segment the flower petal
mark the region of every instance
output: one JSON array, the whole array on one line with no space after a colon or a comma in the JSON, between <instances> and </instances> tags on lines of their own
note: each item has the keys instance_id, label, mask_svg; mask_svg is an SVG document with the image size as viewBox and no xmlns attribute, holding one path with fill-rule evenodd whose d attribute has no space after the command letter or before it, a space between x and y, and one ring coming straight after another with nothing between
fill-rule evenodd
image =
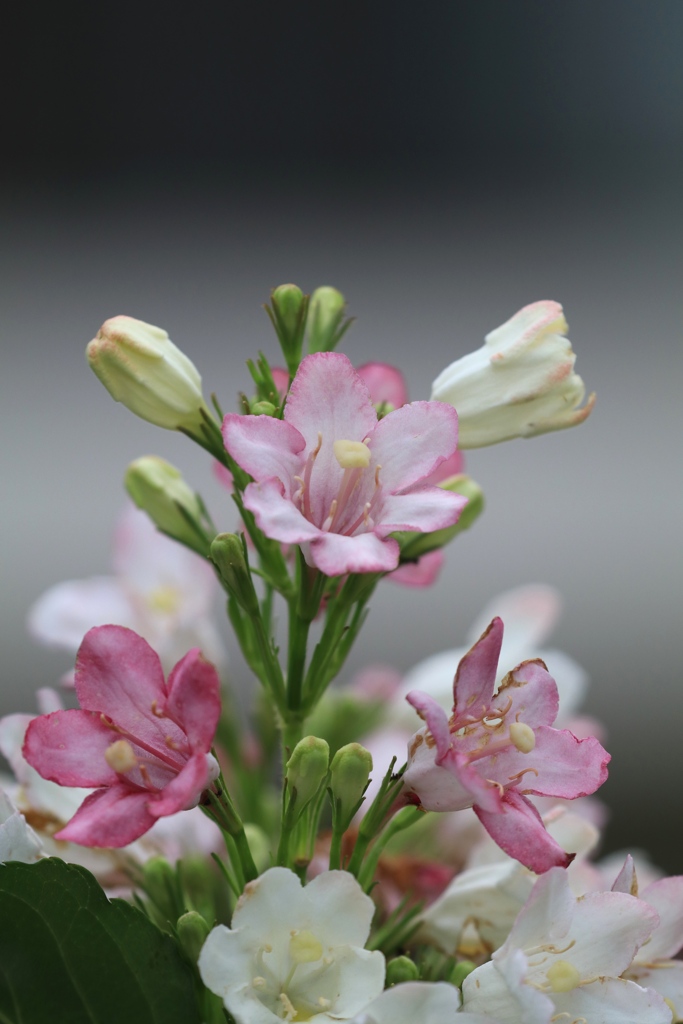
<instances>
[{"instance_id":1,"label":"flower petal","mask_svg":"<svg viewBox=\"0 0 683 1024\"><path fill-rule=\"evenodd\" d=\"M322 433L324 442L328 442L331 455L332 441L341 439L362 440L375 428L377 417L367 387L355 371L349 359L341 353L321 352L306 356L301 362L290 389L285 406L284 421L302 434L305 439L307 452L316 449L318 441L318 433Z\"/></svg>"},{"instance_id":2,"label":"flower petal","mask_svg":"<svg viewBox=\"0 0 683 1024\"><path fill-rule=\"evenodd\" d=\"M387 363L370 362L356 368L356 372L368 388L371 400L375 406L387 404L396 409L407 403L408 399L407 387L403 375L399 369Z\"/></svg>"},{"instance_id":3,"label":"flower petal","mask_svg":"<svg viewBox=\"0 0 683 1024\"><path fill-rule=\"evenodd\" d=\"M397 495L387 495L383 498L380 512L377 517L376 533L383 537L392 532L405 530L410 531L431 532L449 527L455 524L468 501L466 497L435 487L428 487Z\"/></svg>"},{"instance_id":4,"label":"flower petal","mask_svg":"<svg viewBox=\"0 0 683 1024\"><path fill-rule=\"evenodd\" d=\"M75 652L87 631L94 626L109 623L132 627L136 624L137 616L132 603L118 580L113 577L102 576L81 580L66 581L48 588L30 609L27 621L28 629L32 636L43 643L64 648Z\"/></svg>"},{"instance_id":5,"label":"flower petal","mask_svg":"<svg viewBox=\"0 0 683 1024\"><path fill-rule=\"evenodd\" d=\"M535 729L535 746L530 753L524 754L513 748L499 754L493 767L485 769L498 781L506 785L519 771L528 771L519 784L520 792L566 799L574 799L594 793L606 780L610 756L593 736L579 741L569 730L558 730L542 725Z\"/></svg>"},{"instance_id":6,"label":"flower petal","mask_svg":"<svg viewBox=\"0 0 683 1024\"><path fill-rule=\"evenodd\" d=\"M488 708L491 702L496 679L498 661L502 642L504 628L502 620L496 616L473 646L458 664L453 685L454 709L455 718L479 718Z\"/></svg>"},{"instance_id":7,"label":"flower petal","mask_svg":"<svg viewBox=\"0 0 683 1024\"><path fill-rule=\"evenodd\" d=\"M304 543L318 537L321 531L313 523L309 522L285 494L281 482L274 477L260 482L249 484L244 493L244 506L254 514L259 528L269 537L288 544Z\"/></svg>"},{"instance_id":8,"label":"flower petal","mask_svg":"<svg viewBox=\"0 0 683 1024\"><path fill-rule=\"evenodd\" d=\"M553 1000L559 1019L583 1019L608 1024L624 1024L628 1022L636 1021L640 1024L671 1024L671 1011L659 994L651 989L645 989L629 981L619 978L609 978L605 977L574 989L566 993L553 993ZM569 1017L562 1018L562 1014L569 1014Z\"/></svg>"},{"instance_id":9,"label":"flower petal","mask_svg":"<svg viewBox=\"0 0 683 1024\"><path fill-rule=\"evenodd\" d=\"M479 819L496 843L509 855L537 874L541 874L554 866L567 867L574 858L574 854L567 854L548 833L539 814L529 801L514 790L507 790L502 799L503 811L497 813L484 810L475 804L474 809Z\"/></svg>"},{"instance_id":10,"label":"flower petal","mask_svg":"<svg viewBox=\"0 0 683 1024\"><path fill-rule=\"evenodd\" d=\"M101 789L89 795L69 823L55 835L55 839L74 842L85 846L118 848L128 845L149 830L157 819L149 813L148 806L149 793L131 789L126 783L118 783L106 789Z\"/></svg>"},{"instance_id":11,"label":"flower petal","mask_svg":"<svg viewBox=\"0 0 683 1024\"><path fill-rule=\"evenodd\" d=\"M345 871L332 870L321 873L305 886L303 893L310 906L311 915L316 919L319 936L323 944L364 946L368 938L375 909L372 899L364 893L354 877Z\"/></svg>"},{"instance_id":12,"label":"flower petal","mask_svg":"<svg viewBox=\"0 0 683 1024\"><path fill-rule=\"evenodd\" d=\"M318 531L317 537L310 543L310 554L312 563L327 576L345 575L349 573L390 572L397 567L399 559L399 547L397 542L390 538L382 540L373 533L367 533L352 537Z\"/></svg>"},{"instance_id":13,"label":"flower petal","mask_svg":"<svg viewBox=\"0 0 683 1024\"><path fill-rule=\"evenodd\" d=\"M660 923L647 944L636 957L636 962L651 962L655 960L673 958L683 947L683 876L679 875L660 879L652 883L640 894L640 898L657 911L660 917Z\"/></svg>"},{"instance_id":14,"label":"flower petal","mask_svg":"<svg viewBox=\"0 0 683 1024\"><path fill-rule=\"evenodd\" d=\"M434 585L445 563L445 556L443 550L437 549L424 554L414 562L407 562L401 565L385 578L389 581L404 586L420 588Z\"/></svg>"},{"instance_id":15,"label":"flower petal","mask_svg":"<svg viewBox=\"0 0 683 1024\"><path fill-rule=\"evenodd\" d=\"M372 468L381 465L380 478L385 491L396 493L412 486L437 470L441 463L456 452L458 433L458 420L454 409L439 402L418 401L404 406L389 414L380 421L371 436Z\"/></svg>"},{"instance_id":16,"label":"flower petal","mask_svg":"<svg viewBox=\"0 0 683 1024\"><path fill-rule=\"evenodd\" d=\"M213 665L204 659L198 648L189 651L174 667L169 677L167 685L168 696L161 710L177 723L187 736L191 749L208 752L213 741L221 709L220 692L220 681Z\"/></svg>"},{"instance_id":17,"label":"flower petal","mask_svg":"<svg viewBox=\"0 0 683 1024\"><path fill-rule=\"evenodd\" d=\"M206 787L210 778L209 758L206 753L199 752L192 756L177 775L166 784L158 795L151 796L148 805L149 812L155 819L189 809L197 804L202 792Z\"/></svg>"},{"instance_id":18,"label":"flower petal","mask_svg":"<svg viewBox=\"0 0 683 1024\"><path fill-rule=\"evenodd\" d=\"M118 737L117 733L103 723L98 713L77 709L72 709L34 718L28 725L23 750L24 757L43 777L64 786L98 787L115 784L119 778L105 759L105 751Z\"/></svg>"},{"instance_id":19,"label":"flower petal","mask_svg":"<svg viewBox=\"0 0 683 1024\"><path fill-rule=\"evenodd\" d=\"M299 431L289 423L269 416L260 416L229 414L224 417L222 432L226 449L235 461L258 482L276 476L282 483L289 498L294 487L293 478L302 468L305 439Z\"/></svg>"}]
</instances>

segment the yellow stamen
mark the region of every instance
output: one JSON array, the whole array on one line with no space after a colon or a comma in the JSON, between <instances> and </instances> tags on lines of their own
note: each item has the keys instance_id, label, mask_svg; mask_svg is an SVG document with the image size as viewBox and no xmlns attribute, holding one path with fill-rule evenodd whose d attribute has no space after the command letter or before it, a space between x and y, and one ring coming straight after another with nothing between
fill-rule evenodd
<instances>
[{"instance_id":1,"label":"yellow stamen","mask_svg":"<svg viewBox=\"0 0 683 1024\"><path fill-rule=\"evenodd\" d=\"M333 450L336 459L342 469L354 469L359 468L363 469L369 466L371 458L371 454L370 450L364 442L345 440L338 440L333 443Z\"/></svg>"},{"instance_id":2,"label":"yellow stamen","mask_svg":"<svg viewBox=\"0 0 683 1024\"><path fill-rule=\"evenodd\" d=\"M137 759L131 744L127 741L122 739L114 742L105 750L104 756L107 763L116 773L123 773L128 772L137 766Z\"/></svg>"}]
</instances>

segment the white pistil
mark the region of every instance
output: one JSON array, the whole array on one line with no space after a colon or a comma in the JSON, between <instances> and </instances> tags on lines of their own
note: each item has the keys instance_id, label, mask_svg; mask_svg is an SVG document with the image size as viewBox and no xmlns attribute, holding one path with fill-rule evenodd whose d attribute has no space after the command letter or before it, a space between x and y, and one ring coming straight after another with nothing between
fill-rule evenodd
<instances>
[{"instance_id":1,"label":"white pistil","mask_svg":"<svg viewBox=\"0 0 683 1024\"><path fill-rule=\"evenodd\" d=\"M130 743L126 740L121 739L114 742L105 750L104 755L106 762L112 770L118 773L124 773L129 771L136 767L138 763L134 750Z\"/></svg>"},{"instance_id":2,"label":"white pistil","mask_svg":"<svg viewBox=\"0 0 683 1024\"><path fill-rule=\"evenodd\" d=\"M529 725L521 722L513 722L509 728L509 735L511 741L518 751L524 754L530 753L535 748L536 742L535 734Z\"/></svg>"}]
</instances>

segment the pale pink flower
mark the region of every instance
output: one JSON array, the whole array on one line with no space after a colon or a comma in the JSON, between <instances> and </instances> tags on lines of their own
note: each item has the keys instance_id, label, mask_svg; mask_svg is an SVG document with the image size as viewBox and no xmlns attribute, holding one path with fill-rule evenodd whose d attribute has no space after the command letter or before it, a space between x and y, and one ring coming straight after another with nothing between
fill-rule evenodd
<instances>
[{"instance_id":1,"label":"pale pink flower","mask_svg":"<svg viewBox=\"0 0 683 1024\"><path fill-rule=\"evenodd\" d=\"M130 630L117 626L104 626L89 630L77 654L75 687L82 708L55 712L32 720L27 728L23 756L43 777L64 786L94 788L69 823L54 838L97 847L123 847L149 830L157 819L196 806L204 789L218 776L218 766L210 751L220 712L219 679L213 666L204 660L196 647L179 660L166 682L159 658L146 641Z\"/></svg>"},{"instance_id":2,"label":"pale pink flower","mask_svg":"<svg viewBox=\"0 0 683 1024\"><path fill-rule=\"evenodd\" d=\"M540 659L523 662L507 675L495 692L496 672L503 634L503 622L497 617L459 664L453 685L453 712L451 718L432 697L413 690L407 698L427 724L410 740L408 764L404 779L406 789L426 810L451 811L472 806L483 825L504 851L538 874L554 865L567 866L572 858L547 834L540 815L526 795L573 799L592 793L606 780L609 756L595 738L579 740L569 731L550 728L558 713L558 689Z\"/></svg>"},{"instance_id":3,"label":"pale pink flower","mask_svg":"<svg viewBox=\"0 0 683 1024\"><path fill-rule=\"evenodd\" d=\"M670 1024L672 1013L658 993L620 977L659 923L657 913L642 901L622 892L594 893L576 899L570 889L566 872L556 867L539 878L504 943L493 955L492 959L475 970L463 982L464 1009L489 1014L502 1024L548 1024L552 1021L587 1021L606 1024Z\"/></svg>"},{"instance_id":4,"label":"pale pink flower","mask_svg":"<svg viewBox=\"0 0 683 1024\"><path fill-rule=\"evenodd\" d=\"M226 415L222 432L228 453L255 479L245 490L244 503L266 535L281 542L301 545L308 561L330 577L355 572L391 572L399 563L399 545L389 534L401 530L431 532L455 524L467 499L434 486L422 486L422 481L455 452L457 443L457 415L443 403L419 402L395 410L379 421L368 390L346 357L336 352L312 353L302 361L287 398L283 421L264 416Z\"/></svg>"}]
</instances>

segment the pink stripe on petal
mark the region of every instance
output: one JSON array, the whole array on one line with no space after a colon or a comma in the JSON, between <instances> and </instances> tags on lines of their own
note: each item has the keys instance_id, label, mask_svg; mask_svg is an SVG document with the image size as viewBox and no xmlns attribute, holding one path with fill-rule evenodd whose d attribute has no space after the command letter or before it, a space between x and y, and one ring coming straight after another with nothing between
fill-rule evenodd
<instances>
[{"instance_id":1,"label":"pink stripe on petal","mask_svg":"<svg viewBox=\"0 0 683 1024\"><path fill-rule=\"evenodd\" d=\"M89 795L69 823L55 835L55 839L77 843L89 847L121 848L137 839L152 827L156 820L147 809L149 794L132 789L123 782Z\"/></svg>"},{"instance_id":2,"label":"pink stripe on petal","mask_svg":"<svg viewBox=\"0 0 683 1024\"><path fill-rule=\"evenodd\" d=\"M319 531L317 536L310 545L310 556L313 564L328 576L345 575L349 573L389 572L397 568L399 558L399 545L394 539L381 540L373 532L351 537Z\"/></svg>"},{"instance_id":3,"label":"pink stripe on petal","mask_svg":"<svg viewBox=\"0 0 683 1024\"><path fill-rule=\"evenodd\" d=\"M497 668L503 635L503 621L496 616L478 640L459 663L454 680L454 711L458 720L462 715L463 721L468 717L476 719L489 708L493 694L497 673Z\"/></svg>"},{"instance_id":4,"label":"pink stripe on petal","mask_svg":"<svg viewBox=\"0 0 683 1024\"><path fill-rule=\"evenodd\" d=\"M198 753L191 757L175 778L170 781L158 795L151 796L149 800L149 812L156 818L170 815L195 806L198 802L202 792L207 786L209 778L209 766L206 754Z\"/></svg>"},{"instance_id":5,"label":"pink stripe on petal","mask_svg":"<svg viewBox=\"0 0 683 1024\"><path fill-rule=\"evenodd\" d=\"M553 867L568 867L574 858L574 854L567 854L547 832L539 814L529 801L513 790L508 790L503 799L503 811L499 813L490 813L475 805L474 810L481 822L495 842L509 855L537 874L541 874Z\"/></svg>"},{"instance_id":6,"label":"pink stripe on petal","mask_svg":"<svg viewBox=\"0 0 683 1024\"><path fill-rule=\"evenodd\" d=\"M170 673L167 686L168 694L164 710L185 732L191 749L208 752L213 741L221 709L220 692L220 682L215 667L204 659L198 648L193 648L176 665Z\"/></svg>"},{"instance_id":7,"label":"pink stripe on petal","mask_svg":"<svg viewBox=\"0 0 683 1024\"><path fill-rule=\"evenodd\" d=\"M104 714L113 720L118 727L151 748L168 751L167 738L182 747L186 741L183 732L169 720L161 722L153 709L163 706L166 694L164 675L158 656L146 641L133 631L122 627L110 625L94 628L87 633L79 650L76 663L76 691L82 708Z\"/></svg>"},{"instance_id":8,"label":"pink stripe on petal","mask_svg":"<svg viewBox=\"0 0 683 1024\"><path fill-rule=\"evenodd\" d=\"M222 432L226 449L239 465L258 482L276 476L282 483L289 498L296 487L293 477L300 472L304 459L305 438L291 424L268 416L258 416L229 414L224 417Z\"/></svg>"},{"instance_id":9,"label":"pink stripe on petal","mask_svg":"<svg viewBox=\"0 0 683 1024\"><path fill-rule=\"evenodd\" d=\"M97 713L77 709L54 712L34 719L28 725L23 748L24 757L44 778L64 786L91 788L116 784L118 777L105 760L105 750L120 737L117 733L103 723Z\"/></svg>"},{"instance_id":10,"label":"pink stripe on petal","mask_svg":"<svg viewBox=\"0 0 683 1024\"><path fill-rule=\"evenodd\" d=\"M442 403L421 401L412 403L394 411L381 420L371 436L370 445L373 457L373 465L381 464L380 477L384 490L394 493L413 486L435 471L442 462L454 454L457 446L457 415L453 408Z\"/></svg>"}]
</instances>

